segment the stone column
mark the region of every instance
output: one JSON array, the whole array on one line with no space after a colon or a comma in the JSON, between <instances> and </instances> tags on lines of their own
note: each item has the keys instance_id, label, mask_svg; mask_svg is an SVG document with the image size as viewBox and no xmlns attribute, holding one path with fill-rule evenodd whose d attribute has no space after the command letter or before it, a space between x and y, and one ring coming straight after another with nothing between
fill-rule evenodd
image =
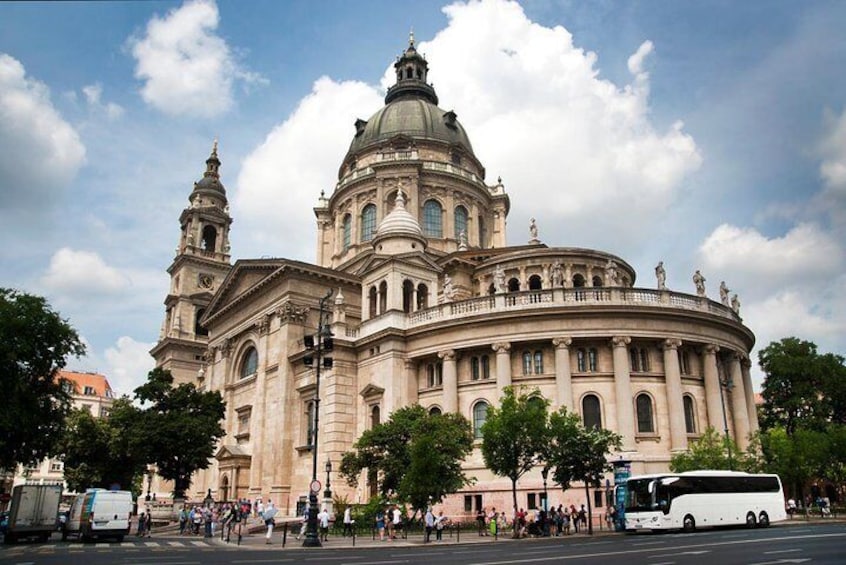
<instances>
[{"instance_id":1,"label":"stone column","mask_svg":"<svg viewBox=\"0 0 846 565\"><path fill-rule=\"evenodd\" d=\"M719 346L713 344L709 344L704 347L703 353L704 355L704 380L706 399L706 405L708 416L708 425L717 430L723 430L722 411L722 393L718 373L716 356L719 351Z\"/></svg>"},{"instance_id":2,"label":"stone column","mask_svg":"<svg viewBox=\"0 0 846 565\"><path fill-rule=\"evenodd\" d=\"M634 415L631 389L629 359L627 347L631 340L628 336L614 336L612 340L615 388L618 433L622 436L622 451L636 451L634 436Z\"/></svg>"},{"instance_id":3,"label":"stone column","mask_svg":"<svg viewBox=\"0 0 846 565\"><path fill-rule=\"evenodd\" d=\"M730 371L733 388L731 396L732 412L734 427L735 441L741 450L746 450L749 444L748 437L750 431L745 389L743 376L741 370L741 354L735 353L731 356L730 367Z\"/></svg>"},{"instance_id":4,"label":"stone column","mask_svg":"<svg viewBox=\"0 0 846 565\"><path fill-rule=\"evenodd\" d=\"M496 353L496 371L497 389L500 394L505 387L512 385L511 380L510 343L502 342L493 345L493 349Z\"/></svg>"},{"instance_id":5,"label":"stone column","mask_svg":"<svg viewBox=\"0 0 846 565\"><path fill-rule=\"evenodd\" d=\"M671 451L683 451L687 449L687 444L680 370L678 356L678 349L682 344L681 340L673 339L666 339L663 344L663 353L667 401L669 420L671 447Z\"/></svg>"},{"instance_id":6,"label":"stone column","mask_svg":"<svg viewBox=\"0 0 846 565\"><path fill-rule=\"evenodd\" d=\"M743 356L741 363L741 367L749 421L749 425L750 433L756 433L759 429L759 424L757 414L757 407L755 401L750 372L751 362L747 356Z\"/></svg>"},{"instance_id":7,"label":"stone column","mask_svg":"<svg viewBox=\"0 0 846 565\"><path fill-rule=\"evenodd\" d=\"M555 347L556 398L555 399L556 407L564 407L569 411L573 411L573 398L572 383L569 347L572 343L572 339L567 336L553 338L552 342Z\"/></svg>"},{"instance_id":8,"label":"stone column","mask_svg":"<svg viewBox=\"0 0 846 565\"><path fill-rule=\"evenodd\" d=\"M455 350L448 350L437 353L443 361L443 379L442 392L444 413L453 413L457 412L458 406L457 379L457 374L455 354Z\"/></svg>"}]
</instances>

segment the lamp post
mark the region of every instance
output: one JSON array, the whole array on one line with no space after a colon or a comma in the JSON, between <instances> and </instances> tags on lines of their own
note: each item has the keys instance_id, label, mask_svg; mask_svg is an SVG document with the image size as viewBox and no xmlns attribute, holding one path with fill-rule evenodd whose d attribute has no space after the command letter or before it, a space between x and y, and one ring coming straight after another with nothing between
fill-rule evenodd
<instances>
[{"instance_id":1,"label":"lamp post","mask_svg":"<svg viewBox=\"0 0 846 565\"><path fill-rule=\"evenodd\" d=\"M317 520L318 508L318 494L320 490L320 484L317 478L318 444L318 433L320 394L320 376L322 367L332 368L333 364L331 357L322 358L324 351L331 351L333 347L332 335L328 325L324 323L324 318L326 302L334 294L331 288L324 297L320 299L317 332L316 336L305 336L304 342L307 349L314 350L313 356L308 355L303 358L304 365L315 365L315 388L314 411L311 443L312 451L312 479L309 490L309 513L306 536L302 547L322 547L319 537Z\"/></svg>"},{"instance_id":2,"label":"lamp post","mask_svg":"<svg viewBox=\"0 0 846 565\"><path fill-rule=\"evenodd\" d=\"M151 499L151 490L152 476L153 472L151 468L147 468L147 493L145 499L148 503Z\"/></svg>"},{"instance_id":3,"label":"lamp post","mask_svg":"<svg viewBox=\"0 0 846 565\"><path fill-rule=\"evenodd\" d=\"M724 422L724 430L726 447L728 460L729 470L733 470L733 465L731 448L730 443L725 400L723 393L723 388L728 393L733 387L733 382L729 376L719 378L719 382L721 390L720 396L721 400L722 413Z\"/></svg>"},{"instance_id":4,"label":"lamp post","mask_svg":"<svg viewBox=\"0 0 846 565\"><path fill-rule=\"evenodd\" d=\"M544 511L547 512L548 510L548 503L547 482L549 471L548 465L545 465L542 470L541 473L543 481L543 489L544 493L543 500L543 504L542 506Z\"/></svg>"},{"instance_id":5,"label":"lamp post","mask_svg":"<svg viewBox=\"0 0 846 565\"><path fill-rule=\"evenodd\" d=\"M332 494L330 480L330 476L332 469L332 464L330 459L327 459L325 466L326 478L326 487L324 491L324 498L330 500L331 500Z\"/></svg>"}]
</instances>

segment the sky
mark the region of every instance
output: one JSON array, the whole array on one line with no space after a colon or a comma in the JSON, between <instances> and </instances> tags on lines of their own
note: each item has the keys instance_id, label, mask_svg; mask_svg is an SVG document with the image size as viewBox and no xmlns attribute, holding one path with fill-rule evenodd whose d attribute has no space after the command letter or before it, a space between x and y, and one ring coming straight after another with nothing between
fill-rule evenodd
<instances>
[{"instance_id":1,"label":"sky","mask_svg":"<svg viewBox=\"0 0 846 565\"><path fill-rule=\"evenodd\" d=\"M74 326L89 347L85 358L68 360L69 369L102 372L120 395L143 383L154 362L148 352L158 339L169 282L167 271L179 238L179 216L216 138L232 213L232 258L280 257L314 262L316 242L315 206L321 190L331 194L357 118L367 119L383 106L384 91L393 82L392 63L407 45L410 30L430 65L429 77L445 110L455 110L486 170L488 185L501 178L511 199L507 241L513 246L527 243L529 218L536 218L540 239L548 245L594 248L620 255L638 271L636 286L655 288L654 266L663 260L670 289L693 294L692 272L701 269L709 297L719 300L720 280L739 296L743 321L756 333L752 382L760 390L757 350L788 335L816 342L820 351L846 354L846 77L846 2L836 1L523 0L447 1L346 0L195 0L191 1L0 3L0 239L0 286L41 295Z\"/></svg>"}]
</instances>

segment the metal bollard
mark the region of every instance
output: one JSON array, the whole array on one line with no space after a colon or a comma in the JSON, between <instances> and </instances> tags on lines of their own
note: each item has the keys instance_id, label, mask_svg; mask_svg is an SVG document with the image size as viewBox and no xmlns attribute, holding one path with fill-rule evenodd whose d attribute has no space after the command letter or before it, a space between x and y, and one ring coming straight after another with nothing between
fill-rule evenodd
<instances>
[{"instance_id":1,"label":"metal bollard","mask_svg":"<svg viewBox=\"0 0 846 565\"><path fill-rule=\"evenodd\" d=\"M282 547L284 548L286 545L288 529L288 524L286 521L283 525L282 540Z\"/></svg>"},{"instance_id":2,"label":"metal bollard","mask_svg":"<svg viewBox=\"0 0 846 565\"><path fill-rule=\"evenodd\" d=\"M353 522L352 529L352 533L353 547L355 547L356 541L356 532L357 530L355 525ZM375 534L374 536L374 541L375 539Z\"/></svg>"},{"instance_id":3,"label":"metal bollard","mask_svg":"<svg viewBox=\"0 0 846 565\"><path fill-rule=\"evenodd\" d=\"M459 543L460 541L460 522L456 524L456 543Z\"/></svg>"}]
</instances>

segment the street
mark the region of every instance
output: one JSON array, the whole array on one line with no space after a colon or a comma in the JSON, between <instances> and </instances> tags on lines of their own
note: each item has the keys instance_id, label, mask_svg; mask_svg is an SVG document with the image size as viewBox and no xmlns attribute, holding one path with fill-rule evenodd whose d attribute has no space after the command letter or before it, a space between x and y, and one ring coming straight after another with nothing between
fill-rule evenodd
<instances>
[{"instance_id":1,"label":"street","mask_svg":"<svg viewBox=\"0 0 846 565\"><path fill-rule=\"evenodd\" d=\"M846 523L791 523L762 530L737 529L702 531L691 534L680 533L625 535L613 534L518 540L502 539L498 541L469 537L466 543L384 543L376 547L353 547L343 538L330 539L323 549L303 549L297 544L288 547L251 545L240 547L219 545L214 542L173 537L164 537L118 543L83 544L57 542L12 546L0 550L0 562L18 565L43 565L71 563L137 565L200 565L230 563L239 565L314 562L343 565L386 565L439 562L447 564L504 565L567 561L598 564L624 558L627 564L664 565L711 565L718 564L777 565L795 563L822 564L840 564L845 562Z\"/></svg>"}]
</instances>

